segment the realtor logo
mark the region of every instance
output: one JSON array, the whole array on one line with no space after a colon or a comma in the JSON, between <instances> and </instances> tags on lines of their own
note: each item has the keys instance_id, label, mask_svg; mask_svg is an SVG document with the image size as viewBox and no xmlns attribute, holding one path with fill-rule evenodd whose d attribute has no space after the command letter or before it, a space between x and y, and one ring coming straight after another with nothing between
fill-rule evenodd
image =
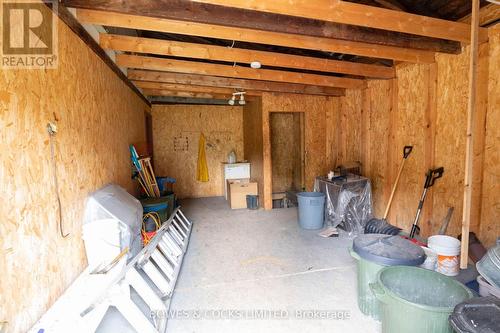
<instances>
[{"instance_id":1,"label":"realtor logo","mask_svg":"<svg viewBox=\"0 0 500 333\"><path fill-rule=\"evenodd\" d=\"M57 0L45 1L21 0L12 1L4 0L1 7L2 46L1 63L2 69L52 69L57 67L57 18L56 14L57 6Z\"/></svg>"}]
</instances>

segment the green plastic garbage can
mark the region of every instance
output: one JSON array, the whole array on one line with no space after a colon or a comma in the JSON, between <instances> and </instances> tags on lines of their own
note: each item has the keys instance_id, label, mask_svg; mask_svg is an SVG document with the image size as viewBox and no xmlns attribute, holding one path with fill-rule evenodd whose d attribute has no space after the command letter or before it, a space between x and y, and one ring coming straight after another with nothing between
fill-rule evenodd
<instances>
[{"instance_id":1,"label":"green plastic garbage can","mask_svg":"<svg viewBox=\"0 0 500 333\"><path fill-rule=\"evenodd\" d=\"M357 260L357 291L358 307L363 314L368 315L377 320L380 320L379 307L379 302L370 289L369 284L376 282L378 272L383 268L387 266L403 265L406 266L417 266L423 263L426 257L422 248L406 239L399 236L386 235L380 234L364 234L357 237L353 240L353 247L350 251L351 255Z\"/></svg>"},{"instance_id":2,"label":"green plastic garbage can","mask_svg":"<svg viewBox=\"0 0 500 333\"><path fill-rule=\"evenodd\" d=\"M421 333L425 332L440 333L453 333L452 327L447 320L456 305L473 297L472 291L459 282L438 272L416 267L400 266L384 267L378 274L376 282L369 285L371 289L381 304L382 333Z\"/></svg>"}]
</instances>

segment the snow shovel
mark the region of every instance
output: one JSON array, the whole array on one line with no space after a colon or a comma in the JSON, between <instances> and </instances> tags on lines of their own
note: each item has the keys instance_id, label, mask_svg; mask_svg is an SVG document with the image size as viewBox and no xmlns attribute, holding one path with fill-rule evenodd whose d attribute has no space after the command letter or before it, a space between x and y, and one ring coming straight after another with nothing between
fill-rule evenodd
<instances>
[{"instance_id":1,"label":"snow shovel","mask_svg":"<svg viewBox=\"0 0 500 333\"><path fill-rule=\"evenodd\" d=\"M385 210L382 220L374 218L367 222L365 229L365 233L379 233L384 234L397 235L401 229L388 223L387 221L387 217L394 197L404 166L406 160L410 154L414 146L405 146L403 149L403 159L400 166L395 182L392 189L390 197Z\"/></svg>"},{"instance_id":2,"label":"snow shovel","mask_svg":"<svg viewBox=\"0 0 500 333\"><path fill-rule=\"evenodd\" d=\"M444 167L440 167L435 169L429 169L426 175L423 192L419 202L415 218L412 227L409 238L412 239L420 233L420 227L418 226L418 222L420 218L421 213L425 198L429 188L433 186L435 182L438 178L441 178L444 172Z\"/></svg>"}]
</instances>

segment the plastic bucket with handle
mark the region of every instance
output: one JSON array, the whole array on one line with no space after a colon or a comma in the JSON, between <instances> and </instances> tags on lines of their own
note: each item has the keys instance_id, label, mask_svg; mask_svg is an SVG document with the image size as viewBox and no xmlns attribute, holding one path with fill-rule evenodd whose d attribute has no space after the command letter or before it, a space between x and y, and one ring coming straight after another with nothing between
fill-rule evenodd
<instances>
[{"instance_id":1,"label":"plastic bucket with handle","mask_svg":"<svg viewBox=\"0 0 500 333\"><path fill-rule=\"evenodd\" d=\"M449 276L454 276L458 275L459 271L460 240L449 236L441 235L436 235L429 237L428 242L428 247L436 252L438 257L436 271Z\"/></svg>"}]
</instances>

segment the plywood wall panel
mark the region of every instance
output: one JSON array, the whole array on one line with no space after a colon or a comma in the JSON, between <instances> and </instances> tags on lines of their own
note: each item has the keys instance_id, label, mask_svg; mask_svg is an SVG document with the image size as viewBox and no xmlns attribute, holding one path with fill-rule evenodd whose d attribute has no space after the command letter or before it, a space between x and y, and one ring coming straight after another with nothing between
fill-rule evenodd
<instances>
[{"instance_id":1,"label":"plywood wall panel","mask_svg":"<svg viewBox=\"0 0 500 333\"><path fill-rule=\"evenodd\" d=\"M500 25L490 29L489 40L489 62L488 95L485 144L484 151L482 204L479 237L486 246L493 246L497 237L500 236L500 130L500 29Z\"/></svg>"},{"instance_id":2,"label":"plywood wall panel","mask_svg":"<svg viewBox=\"0 0 500 333\"><path fill-rule=\"evenodd\" d=\"M393 171L394 179L389 180L392 185L396 176L396 171L402 160L402 153L404 145L410 145L414 147L411 156L406 163L394 199L390 215L391 223L408 230L412 222L423 186L425 170L424 144L425 132L425 111L427 107L427 84L426 79L427 65L413 65L397 67L398 89L397 110L392 123L395 140L390 147L392 156L391 167Z\"/></svg>"},{"instance_id":3,"label":"plywood wall panel","mask_svg":"<svg viewBox=\"0 0 500 333\"><path fill-rule=\"evenodd\" d=\"M263 164L263 125L262 104L260 99L245 104L243 111L243 124L244 146L244 158L251 163L251 176L252 180L258 183L260 205L262 206L263 202L264 181Z\"/></svg>"},{"instance_id":4,"label":"plywood wall panel","mask_svg":"<svg viewBox=\"0 0 500 333\"><path fill-rule=\"evenodd\" d=\"M131 172L128 148L129 143L145 140L144 125L144 112L150 109L76 36L62 22L58 22L59 67L54 70L4 70L0 76L0 181L0 215L2 219L0 226L0 320L8 320L6 332L25 332L51 305L86 266L86 260L81 233L82 216L85 200L89 193L110 182L119 184L134 193L137 185L130 179ZM65 239L60 237L58 227L58 210L53 184L49 139L46 130L47 121L54 121L54 113L57 119L58 130L55 147L64 229L71 234Z\"/></svg>"},{"instance_id":5,"label":"plywood wall panel","mask_svg":"<svg viewBox=\"0 0 500 333\"><path fill-rule=\"evenodd\" d=\"M345 96L340 97L339 127L342 131L339 131L337 165L344 163L356 161L361 161L361 140L362 122L363 94L362 90L346 90Z\"/></svg>"},{"instance_id":6,"label":"plywood wall panel","mask_svg":"<svg viewBox=\"0 0 500 333\"><path fill-rule=\"evenodd\" d=\"M328 171L334 169L337 164L339 145L338 141L339 135L338 136L340 126L339 122L340 106L340 98L331 98L331 107L327 109L325 114L326 128L326 166Z\"/></svg>"},{"instance_id":7,"label":"plywood wall panel","mask_svg":"<svg viewBox=\"0 0 500 333\"><path fill-rule=\"evenodd\" d=\"M300 113L271 113L270 118L272 166L272 187L273 193L285 192L292 189L301 187L301 146Z\"/></svg>"},{"instance_id":8,"label":"plywood wall panel","mask_svg":"<svg viewBox=\"0 0 500 333\"><path fill-rule=\"evenodd\" d=\"M374 207L377 216L382 213L381 196L387 197L401 159L403 145L414 144L414 150L407 162L389 217L390 222L409 230L423 186L425 173L429 167L443 166L445 170L443 178L439 179L429 193L420 222L423 236L428 236L437 232L450 206L456 208L447 233L456 237L461 231L465 153L465 141L469 55L467 47L461 55L437 55L435 65L398 65L397 70L397 79L392 81L370 81L368 85L371 97L369 174L373 184ZM478 95L474 140L474 176L473 189L472 228L486 245L491 246L499 233L500 203L498 199L499 187L499 138L498 129L499 100L500 28L490 29L490 43L481 45L479 52ZM379 133L388 133L387 137L378 138ZM383 182L387 191L380 191Z\"/></svg>"},{"instance_id":9,"label":"plywood wall panel","mask_svg":"<svg viewBox=\"0 0 500 333\"><path fill-rule=\"evenodd\" d=\"M231 150L235 151L238 160L243 160L244 153L243 140L243 107L237 106L189 105L153 105L152 109L153 127L153 145L155 160L156 174L176 178L175 191L179 198L190 198L216 196L223 196L222 163L227 161L227 156ZM202 132L206 139L206 154L209 173L209 182L196 181L199 136Z\"/></svg>"},{"instance_id":10,"label":"plywood wall panel","mask_svg":"<svg viewBox=\"0 0 500 333\"><path fill-rule=\"evenodd\" d=\"M389 147L389 132L391 105L391 80L376 80L368 82L368 86L370 90L370 139L368 143L368 147L371 153L369 161L362 161L367 164L368 176L372 182L372 187L373 209L375 216L381 217L384 212L388 198L384 195L386 186L392 181L386 178L387 169L387 154Z\"/></svg>"},{"instance_id":11,"label":"plywood wall panel","mask_svg":"<svg viewBox=\"0 0 500 333\"><path fill-rule=\"evenodd\" d=\"M320 96L293 94L278 94L264 93L262 97L262 105L264 114L274 112L305 112L305 149L306 153L305 180L305 184L307 189L311 190L313 186L315 177L319 175L326 174L328 168L326 164L326 110L332 109L333 105L332 98Z\"/></svg>"},{"instance_id":12,"label":"plywood wall panel","mask_svg":"<svg viewBox=\"0 0 500 333\"><path fill-rule=\"evenodd\" d=\"M467 118L468 83L469 53L465 52L452 57L437 56L438 72L438 83L439 89L437 97L438 115L437 113L435 161L446 169L442 179L438 181L433 189L435 202L434 208L435 216L445 216L448 207L455 208L449 227L448 232L454 235L460 233L461 228L464 176L465 154L465 133Z\"/></svg>"}]
</instances>

